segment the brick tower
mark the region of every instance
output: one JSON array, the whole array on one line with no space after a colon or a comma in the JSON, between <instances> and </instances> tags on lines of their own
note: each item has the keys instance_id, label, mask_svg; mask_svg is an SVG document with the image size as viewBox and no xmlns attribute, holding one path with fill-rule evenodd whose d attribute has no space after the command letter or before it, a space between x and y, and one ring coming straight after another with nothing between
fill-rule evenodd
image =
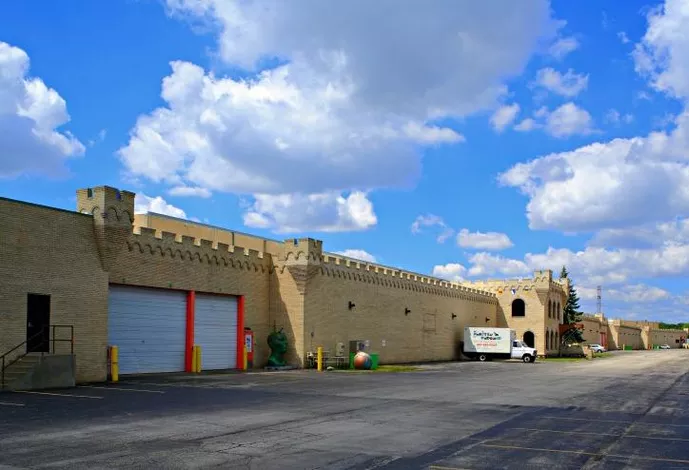
<instances>
[{"instance_id":1,"label":"brick tower","mask_svg":"<svg viewBox=\"0 0 689 470\"><path fill-rule=\"evenodd\" d=\"M96 187L77 190L77 208L79 212L93 215L93 225L103 270L108 271L117 258L127 239L132 236L132 226L134 219L134 208L135 194L128 191L123 191L107 186Z\"/></svg>"}]
</instances>

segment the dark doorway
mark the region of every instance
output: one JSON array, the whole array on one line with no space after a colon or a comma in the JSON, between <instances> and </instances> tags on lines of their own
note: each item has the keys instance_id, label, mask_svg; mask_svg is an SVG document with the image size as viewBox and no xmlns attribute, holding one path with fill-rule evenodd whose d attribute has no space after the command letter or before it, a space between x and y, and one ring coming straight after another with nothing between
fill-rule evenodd
<instances>
[{"instance_id":1,"label":"dark doorway","mask_svg":"<svg viewBox=\"0 0 689 470\"><path fill-rule=\"evenodd\" d=\"M49 352L50 332L50 295L34 294L28 294L27 301L27 353L32 352Z\"/></svg>"},{"instance_id":2,"label":"dark doorway","mask_svg":"<svg viewBox=\"0 0 689 470\"><path fill-rule=\"evenodd\" d=\"M533 348L535 343L535 337L533 332L529 331L528 331L524 333L523 338L524 343L529 347Z\"/></svg>"}]
</instances>

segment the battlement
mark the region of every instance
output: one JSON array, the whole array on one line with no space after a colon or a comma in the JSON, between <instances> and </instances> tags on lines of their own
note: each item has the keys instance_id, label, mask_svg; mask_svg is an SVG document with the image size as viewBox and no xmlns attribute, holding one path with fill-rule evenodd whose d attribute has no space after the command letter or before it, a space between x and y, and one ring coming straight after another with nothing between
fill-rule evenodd
<instances>
[{"instance_id":1,"label":"battlement","mask_svg":"<svg viewBox=\"0 0 689 470\"><path fill-rule=\"evenodd\" d=\"M135 193L107 186L99 186L91 188L77 189L77 212L101 216L96 219L96 223L102 219L111 222L121 222L127 224L132 224L134 217Z\"/></svg>"},{"instance_id":2,"label":"battlement","mask_svg":"<svg viewBox=\"0 0 689 470\"><path fill-rule=\"evenodd\" d=\"M323 253L321 260L321 267L325 275L340 275L357 280L372 282L378 281L396 287L431 291L431 289L438 288L437 294L447 293L473 297L492 302L498 302L495 294L438 278L396 268L368 262L330 253Z\"/></svg>"},{"instance_id":3,"label":"battlement","mask_svg":"<svg viewBox=\"0 0 689 470\"><path fill-rule=\"evenodd\" d=\"M190 261L205 262L211 264L230 266L249 269L264 269L270 266L272 259L262 252L238 246L232 246L224 243L167 232L144 227L140 227L132 232L132 236L127 242L129 251L137 251L154 255L165 256Z\"/></svg>"},{"instance_id":4,"label":"battlement","mask_svg":"<svg viewBox=\"0 0 689 470\"><path fill-rule=\"evenodd\" d=\"M283 242L283 248L282 255L280 258L289 264L294 263L307 263L315 264L319 263L323 255L322 241L310 238L303 238L299 239L296 238L292 239L288 239Z\"/></svg>"},{"instance_id":5,"label":"battlement","mask_svg":"<svg viewBox=\"0 0 689 470\"><path fill-rule=\"evenodd\" d=\"M568 285L566 280L553 280L552 274L552 270L536 270L531 278L494 279L471 281L467 281L463 283L466 286L472 286L482 290L499 294L513 289L516 291L527 291L536 289L541 290L546 289L559 292L564 295L568 295Z\"/></svg>"}]
</instances>

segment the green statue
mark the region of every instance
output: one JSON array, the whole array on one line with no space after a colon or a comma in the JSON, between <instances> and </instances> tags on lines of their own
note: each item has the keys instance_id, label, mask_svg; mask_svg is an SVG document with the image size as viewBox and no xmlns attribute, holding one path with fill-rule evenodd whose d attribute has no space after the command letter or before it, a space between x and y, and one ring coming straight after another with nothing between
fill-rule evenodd
<instances>
[{"instance_id":1,"label":"green statue","mask_svg":"<svg viewBox=\"0 0 689 470\"><path fill-rule=\"evenodd\" d=\"M267 343L272 351L268 360L267 366L272 367L282 367L286 365L284 357L287 351L288 345L288 340L282 328L278 331L274 331L268 335Z\"/></svg>"}]
</instances>

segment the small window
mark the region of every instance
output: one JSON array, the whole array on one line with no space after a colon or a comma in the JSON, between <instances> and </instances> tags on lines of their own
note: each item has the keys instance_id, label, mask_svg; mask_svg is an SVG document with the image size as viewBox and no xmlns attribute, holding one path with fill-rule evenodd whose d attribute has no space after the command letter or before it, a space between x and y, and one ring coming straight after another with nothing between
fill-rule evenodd
<instances>
[{"instance_id":1,"label":"small window","mask_svg":"<svg viewBox=\"0 0 689 470\"><path fill-rule=\"evenodd\" d=\"M88 198L92 198L93 196L93 192L92 188L88 188L87 191L87 196Z\"/></svg>"},{"instance_id":2,"label":"small window","mask_svg":"<svg viewBox=\"0 0 689 470\"><path fill-rule=\"evenodd\" d=\"M117 200L121 200L121 194L120 190L116 190L116 198Z\"/></svg>"}]
</instances>

